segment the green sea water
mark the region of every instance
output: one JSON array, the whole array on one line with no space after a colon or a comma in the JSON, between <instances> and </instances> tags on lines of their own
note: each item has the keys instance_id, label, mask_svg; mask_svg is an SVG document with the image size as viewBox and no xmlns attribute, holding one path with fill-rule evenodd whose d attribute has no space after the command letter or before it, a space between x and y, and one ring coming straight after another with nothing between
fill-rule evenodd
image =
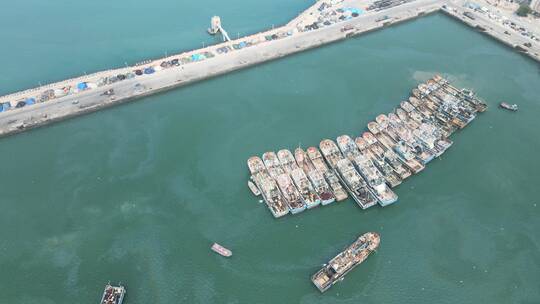
<instances>
[{"instance_id":1,"label":"green sea water","mask_svg":"<svg viewBox=\"0 0 540 304\"><path fill-rule=\"evenodd\" d=\"M537 154L540 149L540 72L538 64L442 15L435 15L109 109L0 140L0 303L98 303L106 281L122 282L128 289L127 303L540 303L540 165ZM377 114L392 111L414 86L436 72L451 78L456 85L475 89L491 108L453 138L454 144L447 153L398 187L399 202L389 207L362 210L349 200L275 220L263 204L248 191L246 158L266 151L317 145L320 140L346 134L357 137ZM0 40L9 47L0 48L0 94L11 91L96 70L155 57L212 41L204 33L211 15L220 14L228 32L250 33L285 22L309 5L309 1L250 2L238 0L223 2L208 0L189 4L170 1L96 1L83 4L67 1L47 3L35 0L12 3L0 11ZM379 251L322 296L308 278L326 262L365 231L378 231L382 238ZM233 250L234 256L228 260L208 250L214 240ZM515 114L497 109L500 100L519 104L521 110Z\"/></svg>"}]
</instances>

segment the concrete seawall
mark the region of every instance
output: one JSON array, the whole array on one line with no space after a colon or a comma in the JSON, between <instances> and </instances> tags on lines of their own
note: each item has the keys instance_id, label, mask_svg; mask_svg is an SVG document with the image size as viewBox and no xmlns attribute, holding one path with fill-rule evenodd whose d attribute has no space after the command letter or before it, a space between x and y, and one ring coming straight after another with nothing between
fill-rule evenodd
<instances>
[{"instance_id":1,"label":"concrete seawall","mask_svg":"<svg viewBox=\"0 0 540 304\"><path fill-rule=\"evenodd\" d=\"M370 11L358 17L311 31L294 33L294 35L226 53L201 61L162 70L153 74L140 76L94 89L85 91L29 106L0 113L0 137L14 134L51 123L127 102L132 100L228 73L233 71L276 59L354 36L378 30L396 24L439 11L444 3L439 0L418 0L378 12ZM460 13L458 5L452 5L441 10L447 14L474 28L477 24L468 21ZM102 93L109 89L114 89L114 97L107 96ZM289 30L292 21L285 26L270 31ZM207 50L213 50L221 46L209 46L203 50L195 50L189 53ZM496 35L487 32L510 46L514 46ZM112 71L116 73L134 68L123 68ZM98 72L92 76L100 75L107 72ZM538 56L532 56L535 60L539 60Z\"/></svg>"},{"instance_id":2,"label":"concrete seawall","mask_svg":"<svg viewBox=\"0 0 540 304\"><path fill-rule=\"evenodd\" d=\"M413 19L421 15L435 12L440 8L436 0L430 1L418 1L396 7L380 12L376 12L335 24L313 31L298 33L292 36L224 54L200 62L196 62L180 67L163 70L151 75L146 75L116 83L100 89L91 90L22 108L9 111L0 114L0 137L18 133L54 122L92 112L105 108L209 78L214 77L251 66L276 59L354 36L384 28L390 25ZM101 93L112 87L115 91L114 99ZM133 88L137 85L143 88L137 92ZM378 21L383 15L389 18L383 21ZM348 29L344 30L347 25Z\"/></svg>"},{"instance_id":3,"label":"concrete seawall","mask_svg":"<svg viewBox=\"0 0 540 304\"><path fill-rule=\"evenodd\" d=\"M446 15L451 17L474 29L479 31L485 34L499 42L525 55L538 62L540 62L540 46L536 43L531 45L531 47L526 47L525 43L530 42L530 39L509 31L501 25L494 22L479 14L474 13L474 11L464 7L462 2L452 2L442 7L440 11ZM469 12L475 18L473 19L464 15L465 12Z\"/></svg>"}]
</instances>

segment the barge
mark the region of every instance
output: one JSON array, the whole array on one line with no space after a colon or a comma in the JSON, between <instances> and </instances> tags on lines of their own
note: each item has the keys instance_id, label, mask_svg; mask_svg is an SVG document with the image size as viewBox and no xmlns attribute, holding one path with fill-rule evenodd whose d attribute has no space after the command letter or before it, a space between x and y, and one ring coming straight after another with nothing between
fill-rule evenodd
<instances>
[{"instance_id":1,"label":"barge","mask_svg":"<svg viewBox=\"0 0 540 304\"><path fill-rule=\"evenodd\" d=\"M321 293L326 291L334 284L342 280L348 272L349 272L368 258L371 253L377 249L380 243L380 238L379 234L373 232L369 232L362 235L354 242L342 252L332 259L321 269L311 277L313 284L318 288Z\"/></svg>"}]
</instances>

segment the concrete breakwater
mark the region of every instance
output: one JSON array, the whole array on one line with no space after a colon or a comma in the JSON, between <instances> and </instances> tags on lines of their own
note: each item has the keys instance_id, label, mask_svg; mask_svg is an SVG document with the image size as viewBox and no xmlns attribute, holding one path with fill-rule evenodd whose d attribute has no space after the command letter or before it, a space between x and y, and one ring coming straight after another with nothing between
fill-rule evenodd
<instances>
[{"instance_id":1,"label":"concrete breakwater","mask_svg":"<svg viewBox=\"0 0 540 304\"><path fill-rule=\"evenodd\" d=\"M452 17L473 28L518 51L536 61L540 62L540 43L531 43L531 40L516 32L514 32L505 27L501 24L489 19L482 14L466 6L466 1L452 1L441 6L441 12L448 16Z\"/></svg>"},{"instance_id":2,"label":"concrete breakwater","mask_svg":"<svg viewBox=\"0 0 540 304\"><path fill-rule=\"evenodd\" d=\"M10 135L53 122L83 114L184 85L285 56L357 35L384 28L393 24L413 19L420 16L439 11L445 3L438 0L418 0L381 10L370 10L351 18L345 18L323 27L313 28L307 31L298 30L299 25L308 26L313 22L313 14L318 14L321 0L287 24L281 27L228 42L146 63L137 67L130 67L101 72L85 77L50 85L46 88L31 90L0 97L0 103L8 101L12 102L41 93L54 87L58 88L70 81L72 86L78 81L93 81L102 76L130 73L137 69L144 70L152 66L156 67L162 62L213 52L215 56L207 57L203 60L194 60L188 64L183 64L147 74L104 85L102 87L79 91L72 94L0 113L0 136ZM346 0L337 5L334 9L346 10L352 7L365 7L366 1ZM231 47L246 41L254 44L237 49ZM115 91L111 94L103 94L110 89ZM275 36L280 39L271 38Z\"/></svg>"}]
</instances>

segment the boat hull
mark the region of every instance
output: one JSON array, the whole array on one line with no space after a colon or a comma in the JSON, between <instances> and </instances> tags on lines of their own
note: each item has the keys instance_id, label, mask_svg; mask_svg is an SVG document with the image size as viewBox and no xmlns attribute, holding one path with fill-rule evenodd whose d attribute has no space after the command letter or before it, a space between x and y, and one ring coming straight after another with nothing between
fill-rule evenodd
<instances>
[{"instance_id":1,"label":"boat hull","mask_svg":"<svg viewBox=\"0 0 540 304\"><path fill-rule=\"evenodd\" d=\"M290 212L293 214L297 214L302 212L306 210L306 205L303 205L305 206L294 208L290 207Z\"/></svg>"}]
</instances>

